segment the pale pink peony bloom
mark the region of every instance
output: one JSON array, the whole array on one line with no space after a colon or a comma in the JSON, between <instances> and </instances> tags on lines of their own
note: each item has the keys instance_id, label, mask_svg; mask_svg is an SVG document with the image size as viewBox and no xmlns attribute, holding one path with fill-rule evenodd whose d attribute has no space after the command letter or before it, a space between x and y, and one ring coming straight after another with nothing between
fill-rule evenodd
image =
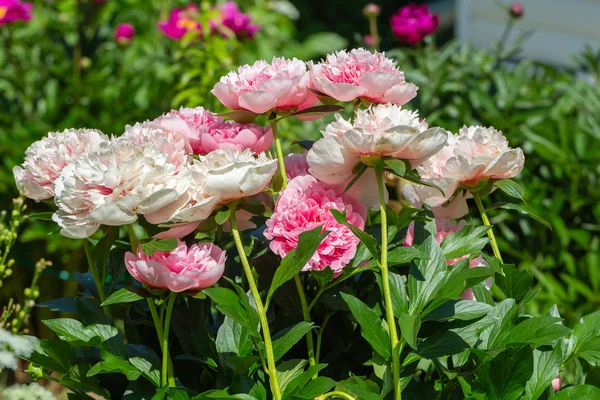
<instances>
[{"instance_id":1,"label":"pale pink peony bloom","mask_svg":"<svg viewBox=\"0 0 600 400\"><path fill-rule=\"evenodd\" d=\"M276 204L274 213L267 222L267 227L264 234L267 239L271 240L270 250L282 257L298 246L299 234L322 226L322 231L329 231L328 235L320 245L314 255L302 270L321 270L329 266L337 275L354 257L359 240L347 227L337 222L329 210L334 209L345 213L349 222L360 229L364 229L366 210L362 204L350 196L321 183L311 176L299 176L290 181L287 188L283 191Z\"/></svg>"},{"instance_id":2,"label":"pale pink peony bloom","mask_svg":"<svg viewBox=\"0 0 600 400\"><path fill-rule=\"evenodd\" d=\"M99 131L88 129L69 129L62 132L52 132L46 137L30 145L26 151L26 155L23 165L13 167L13 173L18 190L26 197L36 200L44 200L54 196L54 185L62 170L74 159L80 155L96 151L109 146L110 141L108 137Z\"/></svg>"},{"instance_id":3,"label":"pale pink peony bloom","mask_svg":"<svg viewBox=\"0 0 600 400\"><path fill-rule=\"evenodd\" d=\"M316 142L308 153L307 158L311 174L321 181L332 184L337 184L348 181L354 176L354 168L362 162L361 157L366 156L385 156L404 160L409 162L411 167L415 167L440 150L445 144L448 136L446 131L440 128L429 128L425 120L419 120L417 112L402 109L398 106L390 104L373 106L366 110L358 110L353 123L345 120L338 114L335 122L329 125L323 133L324 137Z\"/></svg>"},{"instance_id":4,"label":"pale pink peony bloom","mask_svg":"<svg viewBox=\"0 0 600 400\"><path fill-rule=\"evenodd\" d=\"M563 383L563 381L560 375L558 375L552 380L551 384L554 392L558 392L561 388Z\"/></svg>"},{"instance_id":5,"label":"pale pink peony bloom","mask_svg":"<svg viewBox=\"0 0 600 400\"><path fill-rule=\"evenodd\" d=\"M31 11L33 7L33 4L21 2L20 0L0 0L0 26L18 21L27 21L31 20L32 16Z\"/></svg>"},{"instance_id":6,"label":"pale pink peony bloom","mask_svg":"<svg viewBox=\"0 0 600 400\"><path fill-rule=\"evenodd\" d=\"M187 138L192 148L194 154L202 154L206 153L202 147L202 135L211 125L224 123L224 119L207 110L202 107L190 108L181 107L179 110L173 110L155 119L150 123L170 131L176 132Z\"/></svg>"},{"instance_id":7,"label":"pale pink peony bloom","mask_svg":"<svg viewBox=\"0 0 600 400\"><path fill-rule=\"evenodd\" d=\"M317 103L319 99L307 89L308 77L305 63L297 59L273 58L271 63L260 60L251 65L245 65L238 68L237 72L232 72L222 77L212 90L213 94L227 107L233 110L246 110L256 114L261 114L271 111L283 111L287 112L305 109Z\"/></svg>"},{"instance_id":8,"label":"pale pink peony bloom","mask_svg":"<svg viewBox=\"0 0 600 400\"><path fill-rule=\"evenodd\" d=\"M184 8L176 8L172 11L168 20L159 22L158 26L164 35L172 39L180 39L190 32L194 32L198 36L202 36L202 26L198 20L199 16L199 7L195 4L190 4Z\"/></svg>"},{"instance_id":9,"label":"pale pink peony bloom","mask_svg":"<svg viewBox=\"0 0 600 400\"><path fill-rule=\"evenodd\" d=\"M74 160L64 169L55 184L55 201L58 208L52 219L58 223L64 236L72 238L85 238L91 236L101 225L116 226L130 224L137 220L137 214L152 214L178 199L187 192L190 182L190 171L169 162L167 155L151 144L139 146L126 141L115 141L109 148L93 153L89 153Z\"/></svg>"},{"instance_id":10,"label":"pale pink peony bloom","mask_svg":"<svg viewBox=\"0 0 600 400\"><path fill-rule=\"evenodd\" d=\"M195 182L202 182L207 192L219 197L222 203L255 195L267 187L277 169L277 160L268 158L264 153L255 156L249 149L241 151L236 151L229 149L219 149L200 157L199 161L195 160L191 168Z\"/></svg>"},{"instance_id":11,"label":"pale pink peony bloom","mask_svg":"<svg viewBox=\"0 0 600 400\"><path fill-rule=\"evenodd\" d=\"M178 241L178 245L172 252L154 252L151 256L145 254L140 245L136 255L130 252L125 253L125 264L129 272L137 281L155 289L166 289L172 292L195 292L211 286L217 282L223 274L226 260L226 252L211 243L205 243L195 244L189 247L183 241Z\"/></svg>"},{"instance_id":12,"label":"pale pink peony bloom","mask_svg":"<svg viewBox=\"0 0 600 400\"><path fill-rule=\"evenodd\" d=\"M305 153L297 153L295 154L288 154L284 159L287 180L290 181L296 177L310 175L309 170L309 166L307 162Z\"/></svg>"},{"instance_id":13,"label":"pale pink peony bloom","mask_svg":"<svg viewBox=\"0 0 600 400\"><path fill-rule=\"evenodd\" d=\"M133 25L129 23L123 23L119 24L115 31L114 36L115 42L122 45L127 44L132 41L135 34L135 29Z\"/></svg>"},{"instance_id":14,"label":"pale pink peony bloom","mask_svg":"<svg viewBox=\"0 0 600 400\"><path fill-rule=\"evenodd\" d=\"M415 97L418 87L405 81L404 74L392 59L386 58L384 53L372 52L361 48L348 51L340 51L333 54L329 54L325 60L318 63L308 62L310 73L310 88L316 91L339 101L348 102L359 98L376 103L391 103L399 105L403 105Z\"/></svg>"},{"instance_id":15,"label":"pale pink peony bloom","mask_svg":"<svg viewBox=\"0 0 600 400\"><path fill-rule=\"evenodd\" d=\"M434 32L438 28L439 22L439 16L431 13L428 6L424 4L417 5L415 4L408 4L397 11L390 19L390 25L393 33L399 41L413 45L419 43L427 36Z\"/></svg>"},{"instance_id":16,"label":"pale pink peony bloom","mask_svg":"<svg viewBox=\"0 0 600 400\"><path fill-rule=\"evenodd\" d=\"M215 150L228 148L234 150L241 151L249 148L253 153L258 154L268 151L273 141L273 133L271 127L264 127L254 124L242 124L231 120L220 123L216 122L210 125L201 135L201 145L204 153L209 153Z\"/></svg>"},{"instance_id":17,"label":"pale pink peony bloom","mask_svg":"<svg viewBox=\"0 0 600 400\"><path fill-rule=\"evenodd\" d=\"M437 185L444 191L444 195L435 189L426 186L409 184L404 187L404 196L412 204L418 207L423 203L433 207L439 207L443 205L451 198L459 187L467 188L476 186L478 181L482 179L498 180L514 177L520 173L524 164L524 155L520 148L511 149L506 139L501 132L494 129L477 126L464 127L460 131L458 135L449 134L447 143L445 147L417 168L422 179ZM459 217L466 214L466 195L459 195L453 202L458 201L457 205L453 206L465 214L452 216Z\"/></svg>"}]
</instances>

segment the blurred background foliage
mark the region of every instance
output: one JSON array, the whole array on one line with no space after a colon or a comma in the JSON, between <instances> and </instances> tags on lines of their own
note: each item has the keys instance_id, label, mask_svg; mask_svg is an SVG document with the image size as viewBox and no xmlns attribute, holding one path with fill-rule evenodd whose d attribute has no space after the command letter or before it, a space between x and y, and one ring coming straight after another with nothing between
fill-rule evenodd
<instances>
[{"instance_id":1,"label":"blurred background foliage","mask_svg":"<svg viewBox=\"0 0 600 400\"><path fill-rule=\"evenodd\" d=\"M224 110L209 91L222 75L242 64L276 56L317 59L334 50L365 45L363 38L370 26L362 11L365 2L345 0L318 1L314 0L239 0L240 9L251 16L261 29L254 40L206 34L201 40L189 34L177 41L163 36L156 23L168 19L172 8L189 4L185 1L137 0L106 1L36 0L31 21L0 25L0 208L7 210L16 194L11 169L22 161L25 148L48 132L73 127L95 127L108 134L121 134L125 125L156 117L172 108L201 106L219 112ZM552 223L553 232L525 216L504 210L493 211L493 222L500 225L503 252L508 260L533 273L541 291L529 306L533 314L542 313L555 303L570 323L599 307L600 296L600 126L599 53L592 49L579 56L576 70L568 70L532 61L518 54L518 41L491 52L475 49L448 39L446 33L409 48L393 40L388 19L406 1L380 0L382 11L378 21L382 49L397 60L408 80L421 86L417 97L410 105L433 126L439 125L455 132L463 125L492 125L504 131L513 146L521 146L526 153L526 166L519 178L526 191L527 208ZM84 271L82 252L77 242L62 239L51 222L33 220L25 223L12 253L16 261L12 278L5 281L0 294L0 306L11 297L22 300L38 259L45 257L53 261L40 281L41 300L73 295L77 288L74 273ZM290 149L296 139L316 139L329 118L306 123L287 120L280 127ZM136 37L125 45L114 42L114 30L121 22L134 24ZM49 335L38 321L48 317L48 308L36 308L31 328L40 337ZM215 1L198 2L201 23L206 27ZM30 212L51 212L51 204L28 202Z\"/></svg>"}]
</instances>

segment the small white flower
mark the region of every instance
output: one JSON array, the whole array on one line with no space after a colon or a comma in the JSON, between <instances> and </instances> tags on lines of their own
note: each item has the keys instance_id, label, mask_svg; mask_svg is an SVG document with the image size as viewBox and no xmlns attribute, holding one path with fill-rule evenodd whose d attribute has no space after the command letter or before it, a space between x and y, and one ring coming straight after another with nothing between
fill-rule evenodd
<instances>
[{"instance_id":1,"label":"small white flower","mask_svg":"<svg viewBox=\"0 0 600 400\"><path fill-rule=\"evenodd\" d=\"M7 368L13 370L17 370L17 357L24 356L29 357L33 351L33 345L27 338L18 335L14 335L7 331L0 328L0 370Z\"/></svg>"},{"instance_id":2,"label":"small white flower","mask_svg":"<svg viewBox=\"0 0 600 400\"><path fill-rule=\"evenodd\" d=\"M33 382L27 385L25 384L16 384L12 386L5 389L2 394L4 400L57 400L53 393L44 387L35 382Z\"/></svg>"},{"instance_id":3,"label":"small white flower","mask_svg":"<svg viewBox=\"0 0 600 400\"><path fill-rule=\"evenodd\" d=\"M62 132L50 132L47 137L33 143L26 151L26 155L23 165L12 168L18 190L26 197L36 200L42 200L50 198L54 195L54 183L64 168L74 159L82 154L97 151L109 145L109 138L99 131L88 129L69 129Z\"/></svg>"}]
</instances>

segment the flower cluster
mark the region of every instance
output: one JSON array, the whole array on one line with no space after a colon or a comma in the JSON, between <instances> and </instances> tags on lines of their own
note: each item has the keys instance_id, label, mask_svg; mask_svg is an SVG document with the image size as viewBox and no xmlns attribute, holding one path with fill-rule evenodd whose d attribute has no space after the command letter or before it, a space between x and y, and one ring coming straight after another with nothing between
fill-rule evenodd
<instances>
[{"instance_id":1,"label":"flower cluster","mask_svg":"<svg viewBox=\"0 0 600 400\"><path fill-rule=\"evenodd\" d=\"M33 7L33 4L23 2L19 0L0 0L0 26L16 22L17 21L27 21L31 20L32 16L31 11Z\"/></svg>"}]
</instances>

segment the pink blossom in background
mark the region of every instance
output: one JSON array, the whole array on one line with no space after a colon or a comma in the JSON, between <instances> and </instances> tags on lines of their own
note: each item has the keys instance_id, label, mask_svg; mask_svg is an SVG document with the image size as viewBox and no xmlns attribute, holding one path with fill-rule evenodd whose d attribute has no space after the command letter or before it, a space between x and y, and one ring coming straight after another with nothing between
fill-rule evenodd
<instances>
[{"instance_id":1,"label":"pink blossom in background","mask_svg":"<svg viewBox=\"0 0 600 400\"><path fill-rule=\"evenodd\" d=\"M419 43L428 35L434 32L437 28L439 24L439 19L437 14L431 14L428 6L424 4L419 5L413 4L408 4L397 11L391 18L390 23L393 33L399 41L412 45Z\"/></svg>"},{"instance_id":2,"label":"pink blossom in background","mask_svg":"<svg viewBox=\"0 0 600 400\"><path fill-rule=\"evenodd\" d=\"M31 20L32 16L31 11L33 7L33 4L21 2L20 0L0 0L0 26L18 21L27 21Z\"/></svg>"},{"instance_id":3,"label":"pink blossom in background","mask_svg":"<svg viewBox=\"0 0 600 400\"><path fill-rule=\"evenodd\" d=\"M178 245L172 252L154 252L151 256L145 254L140 245L136 255L128 251L125 255L125 264L130 274L138 281L152 288L169 290L173 292L196 291L209 287L218 281L223 274L226 260L226 255L224 251L211 243L205 243L195 244L189 247L183 241L178 241Z\"/></svg>"},{"instance_id":4,"label":"pink blossom in background","mask_svg":"<svg viewBox=\"0 0 600 400\"><path fill-rule=\"evenodd\" d=\"M341 212L345 210L348 221L360 229L364 229L366 214L366 209L359 201L333 188L318 181L313 176L300 176L291 180L277 201L273 215L266 223L267 227L264 234L267 239L271 240L270 249L279 256L283 257L298 245L298 238L301 233L320 227L329 233L303 270L321 270L329 266L336 274L341 273L342 268L348 264L354 257L359 240L347 227L337 222L329 210L334 209Z\"/></svg>"},{"instance_id":5,"label":"pink blossom in background","mask_svg":"<svg viewBox=\"0 0 600 400\"><path fill-rule=\"evenodd\" d=\"M198 20L199 14L199 7L195 4L190 4L184 8L177 8L172 11L168 20L166 21L160 21L158 24L159 29L168 37L172 39L180 39L189 32L197 32L198 35L201 35L202 27Z\"/></svg>"},{"instance_id":6,"label":"pink blossom in background","mask_svg":"<svg viewBox=\"0 0 600 400\"><path fill-rule=\"evenodd\" d=\"M308 90L308 77L305 63L297 59L273 58L271 63L260 60L251 65L244 65L224 76L220 79L211 92L227 107L233 110L246 110L256 114L261 114L271 111L290 111L301 110L312 106L318 102L317 97Z\"/></svg>"},{"instance_id":7,"label":"pink blossom in background","mask_svg":"<svg viewBox=\"0 0 600 400\"><path fill-rule=\"evenodd\" d=\"M209 125L201 134L201 145L204 153L208 153L218 149L223 149L228 148L234 150L240 150L250 149L253 153L257 154L268 151L273 141L273 133L271 127L265 127L254 124L243 124L232 121L226 121L224 122L215 122Z\"/></svg>"},{"instance_id":8,"label":"pink blossom in background","mask_svg":"<svg viewBox=\"0 0 600 400\"><path fill-rule=\"evenodd\" d=\"M310 175L309 170L309 166L306 159L306 154L303 153L299 154L289 154L285 157L284 162L286 171L286 175L288 182L295 178L299 176L303 176Z\"/></svg>"},{"instance_id":9,"label":"pink blossom in background","mask_svg":"<svg viewBox=\"0 0 600 400\"><path fill-rule=\"evenodd\" d=\"M130 42L133 38L135 34L135 29L133 25L129 23L123 23L119 24L114 34L114 40L119 44L126 44Z\"/></svg>"},{"instance_id":10,"label":"pink blossom in background","mask_svg":"<svg viewBox=\"0 0 600 400\"><path fill-rule=\"evenodd\" d=\"M202 107L190 108L181 107L179 110L173 110L153 120L152 124L164 129L181 134L186 137L190 144L194 154L204 154L206 153L202 147L202 135L212 124L222 124L224 119L207 110Z\"/></svg>"},{"instance_id":11,"label":"pink blossom in background","mask_svg":"<svg viewBox=\"0 0 600 400\"><path fill-rule=\"evenodd\" d=\"M364 43L368 46L373 46L374 44L374 39L372 35L366 34L368 35L364 35L363 40L364 38Z\"/></svg>"},{"instance_id":12,"label":"pink blossom in background","mask_svg":"<svg viewBox=\"0 0 600 400\"><path fill-rule=\"evenodd\" d=\"M234 33L238 39L254 39L256 33L259 31L260 27L256 24L252 23L252 19L250 15L242 13L237 4L233 1L229 1L217 6L217 8L220 12L219 17L215 20L211 21L211 28L216 31L218 31L220 27L226 27Z\"/></svg>"},{"instance_id":13,"label":"pink blossom in background","mask_svg":"<svg viewBox=\"0 0 600 400\"><path fill-rule=\"evenodd\" d=\"M384 53L370 51L359 47L348 52L344 50L328 55L326 59L316 64L311 61L308 62L310 73L310 88L314 90L339 101L348 102L358 98L377 103L391 103L399 105L403 105L415 97L418 87L405 81L404 72L400 70L392 59L385 57Z\"/></svg>"}]
</instances>

